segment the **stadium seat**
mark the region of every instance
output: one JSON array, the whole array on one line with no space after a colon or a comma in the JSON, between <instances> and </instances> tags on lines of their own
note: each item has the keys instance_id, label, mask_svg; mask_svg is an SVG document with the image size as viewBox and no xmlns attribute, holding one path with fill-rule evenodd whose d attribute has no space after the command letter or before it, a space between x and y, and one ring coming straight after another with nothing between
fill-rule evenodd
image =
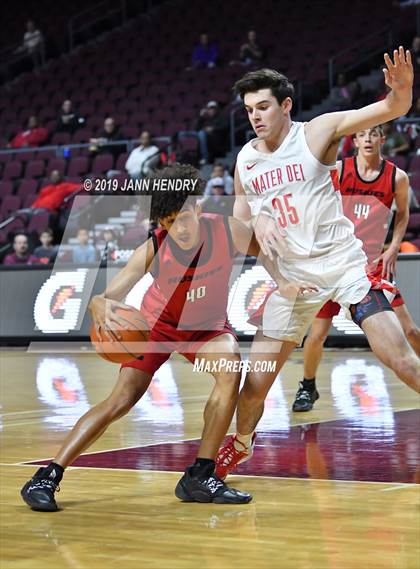
<instances>
[{"instance_id":1,"label":"stadium seat","mask_svg":"<svg viewBox=\"0 0 420 569\"><path fill-rule=\"evenodd\" d=\"M53 170L58 170L60 173L64 175L66 170L66 160L62 158L53 158L48 161L47 169L46 167L46 172L47 176L49 176Z\"/></svg>"},{"instance_id":2,"label":"stadium seat","mask_svg":"<svg viewBox=\"0 0 420 569\"><path fill-rule=\"evenodd\" d=\"M7 217L12 213L17 210L21 207L21 198L18 196L7 195L2 201L0 208L0 220L4 220Z\"/></svg>"},{"instance_id":3,"label":"stadium seat","mask_svg":"<svg viewBox=\"0 0 420 569\"><path fill-rule=\"evenodd\" d=\"M38 178L44 175L45 167L44 161L42 160L32 160L27 163L24 177L27 178Z\"/></svg>"},{"instance_id":4,"label":"stadium seat","mask_svg":"<svg viewBox=\"0 0 420 569\"><path fill-rule=\"evenodd\" d=\"M88 168L89 162L88 158L83 156L78 156L80 157L75 157L70 159L70 163L69 164L67 173L69 177L74 177L83 175L88 172Z\"/></svg>"},{"instance_id":5,"label":"stadium seat","mask_svg":"<svg viewBox=\"0 0 420 569\"><path fill-rule=\"evenodd\" d=\"M37 193L38 183L38 181L33 179L22 179L18 187L17 191L17 195L24 201L27 195L32 195Z\"/></svg>"},{"instance_id":6,"label":"stadium seat","mask_svg":"<svg viewBox=\"0 0 420 569\"><path fill-rule=\"evenodd\" d=\"M109 170L113 168L114 158L111 154L100 154L94 158L91 169L92 174L96 175L100 175L105 173Z\"/></svg>"},{"instance_id":7,"label":"stadium seat","mask_svg":"<svg viewBox=\"0 0 420 569\"><path fill-rule=\"evenodd\" d=\"M2 176L3 181L6 181L16 179L20 177L21 177L22 171L22 163L19 161L13 160L15 161L8 162L6 163Z\"/></svg>"},{"instance_id":8,"label":"stadium seat","mask_svg":"<svg viewBox=\"0 0 420 569\"><path fill-rule=\"evenodd\" d=\"M13 192L13 182L11 181L0 181L0 199L4 199L7 196L12 194Z\"/></svg>"}]
</instances>

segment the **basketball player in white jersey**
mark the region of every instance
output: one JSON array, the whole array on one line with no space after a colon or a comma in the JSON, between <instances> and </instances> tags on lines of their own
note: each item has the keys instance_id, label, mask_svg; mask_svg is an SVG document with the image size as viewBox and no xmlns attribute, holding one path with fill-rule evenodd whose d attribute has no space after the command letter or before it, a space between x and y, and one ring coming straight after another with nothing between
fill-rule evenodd
<instances>
[{"instance_id":1,"label":"basketball player in white jersey","mask_svg":"<svg viewBox=\"0 0 420 569\"><path fill-rule=\"evenodd\" d=\"M353 143L357 151L357 155L338 162L333 178L343 197L343 207L345 215L353 222L356 236L363 242L363 246L368 257L373 244L376 262L372 268L372 278L384 282L392 280L401 243L406 231L409 218L409 180L407 174L381 155L381 145L386 141L381 125L357 132L353 136ZM320 397L316 387L316 373L322 357L324 343L328 335L333 318L340 310L340 305L329 300L322 308L315 318L304 344L304 375L291 410L298 412L305 412L311 410L315 401ZM391 305L400 322L405 335L415 352L420 358L420 330L411 316L398 288L395 296L391 301ZM385 237L391 204L395 202L396 212L392 240L386 251L382 252L382 242ZM363 206L365 211L363 216L362 211ZM381 225L383 229L381 239Z\"/></svg>"},{"instance_id":2,"label":"basketball player in white jersey","mask_svg":"<svg viewBox=\"0 0 420 569\"><path fill-rule=\"evenodd\" d=\"M290 281L313 285L319 290L310 294L299 294L294 300L283 298L277 290L265 302L261 325L257 331L250 355L251 369L255 369L255 360L277 359L274 373L248 373L238 401L237 414L237 434L218 452L216 472L222 479L241 462L250 458L257 424L263 413L265 399L276 376L295 347L299 345L320 308L330 299L344 307L365 333L372 349L380 360L394 371L400 379L416 391L420 392L420 362L407 341L396 316L381 290L372 290L365 269L366 257L362 250L360 241L354 237L352 223L343 214L340 192L334 190L330 173L335 167L338 144L342 137L394 119L407 113L412 103L413 70L410 53L401 47L393 53L393 60L385 53L385 82L391 90L385 99L357 110L330 113L320 116L305 124L291 121L293 87L284 75L272 70L265 69L249 72L235 84L235 89L242 99L251 124L257 136L243 147L238 156L235 177L235 216L252 224L263 253L278 257L280 273Z\"/></svg>"}]
</instances>

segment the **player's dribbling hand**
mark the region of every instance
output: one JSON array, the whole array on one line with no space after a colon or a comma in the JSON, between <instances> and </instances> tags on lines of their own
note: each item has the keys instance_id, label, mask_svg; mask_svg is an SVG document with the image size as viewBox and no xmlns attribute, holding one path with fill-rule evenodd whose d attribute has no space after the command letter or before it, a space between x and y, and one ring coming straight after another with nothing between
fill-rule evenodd
<instances>
[{"instance_id":1,"label":"player's dribbling hand","mask_svg":"<svg viewBox=\"0 0 420 569\"><path fill-rule=\"evenodd\" d=\"M263 254L269 257L272 262L275 256L282 255L285 249L285 234L282 233L276 220L265 213L259 215L254 226L254 233Z\"/></svg>"},{"instance_id":2,"label":"player's dribbling hand","mask_svg":"<svg viewBox=\"0 0 420 569\"><path fill-rule=\"evenodd\" d=\"M131 307L121 302L105 298L103 295L96 295L91 300L88 307L96 327L99 334L101 330L111 341L114 339L112 334L108 331L112 331L115 337L121 339L117 329L128 329L127 322L120 318L115 312L117 308L125 310L132 310Z\"/></svg>"},{"instance_id":3,"label":"player's dribbling hand","mask_svg":"<svg viewBox=\"0 0 420 569\"><path fill-rule=\"evenodd\" d=\"M405 51L401 45L398 50L396 48L393 53L394 62L386 52L384 55L384 59L386 66L383 70L386 84L391 90L395 92L412 89L414 75L410 50Z\"/></svg>"},{"instance_id":4,"label":"player's dribbling hand","mask_svg":"<svg viewBox=\"0 0 420 569\"><path fill-rule=\"evenodd\" d=\"M308 294L313 294L318 292L318 288L314 286L310 285L306 285L304 286L299 283L295 282L287 282L289 283L279 285L279 293L284 297L290 300L294 300L298 297L302 297Z\"/></svg>"}]
</instances>

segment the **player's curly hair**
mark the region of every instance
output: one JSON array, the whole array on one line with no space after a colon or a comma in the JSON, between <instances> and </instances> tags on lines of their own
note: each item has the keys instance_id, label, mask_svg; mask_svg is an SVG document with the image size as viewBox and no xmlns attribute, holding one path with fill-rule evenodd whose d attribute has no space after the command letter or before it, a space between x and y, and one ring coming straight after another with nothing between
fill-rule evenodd
<instances>
[{"instance_id":1,"label":"player's curly hair","mask_svg":"<svg viewBox=\"0 0 420 569\"><path fill-rule=\"evenodd\" d=\"M248 72L234 84L233 90L236 95L239 95L243 101L245 94L255 92L259 90L268 88L271 89L272 94L280 105L289 96L292 100L294 96L294 88L292 84L286 76L272 69L265 68Z\"/></svg>"},{"instance_id":2,"label":"player's curly hair","mask_svg":"<svg viewBox=\"0 0 420 569\"><path fill-rule=\"evenodd\" d=\"M149 177L150 180L168 180L197 181L193 189L183 186L181 190L158 191L159 186L157 183L155 189L151 183L148 195L152 195L151 218L154 222L180 211L187 199L193 205L195 205L198 197L203 195L205 185L205 181L201 179L199 171L190 164L175 163L160 170L153 172Z\"/></svg>"}]
</instances>

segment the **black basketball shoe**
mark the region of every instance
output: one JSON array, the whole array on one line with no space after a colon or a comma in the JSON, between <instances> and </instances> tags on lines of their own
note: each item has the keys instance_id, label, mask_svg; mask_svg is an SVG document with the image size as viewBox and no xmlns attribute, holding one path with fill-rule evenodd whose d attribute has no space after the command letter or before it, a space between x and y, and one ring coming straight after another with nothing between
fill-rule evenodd
<instances>
[{"instance_id":1,"label":"black basketball shoe","mask_svg":"<svg viewBox=\"0 0 420 569\"><path fill-rule=\"evenodd\" d=\"M58 509L54 496L55 492L60 490L59 485L59 478L61 478L55 470L50 468L41 467L35 474L23 487L21 491L21 495L23 499L33 510L42 511L57 511Z\"/></svg>"},{"instance_id":2,"label":"black basketball shoe","mask_svg":"<svg viewBox=\"0 0 420 569\"><path fill-rule=\"evenodd\" d=\"M313 407L314 402L319 399L319 394L316 388L312 390L306 389L301 381L300 386L296 394L295 400L292 407L292 411L297 412L303 412L310 411Z\"/></svg>"},{"instance_id":3,"label":"black basketball shoe","mask_svg":"<svg viewBox=\"0 0 420 569\"><path fill-rule=\"evenodd\" d=\"M193 502L227 504L248 504L252 499L252 495L248 493L244 493L230 487L214 474L214 467L212 464L207 472L199 476L192 476L191 472L192 468L191 466L186 469L184 475L179 481L175 490L175 494L181 501L188 502Z\"/></svg>"}]
</instances>

